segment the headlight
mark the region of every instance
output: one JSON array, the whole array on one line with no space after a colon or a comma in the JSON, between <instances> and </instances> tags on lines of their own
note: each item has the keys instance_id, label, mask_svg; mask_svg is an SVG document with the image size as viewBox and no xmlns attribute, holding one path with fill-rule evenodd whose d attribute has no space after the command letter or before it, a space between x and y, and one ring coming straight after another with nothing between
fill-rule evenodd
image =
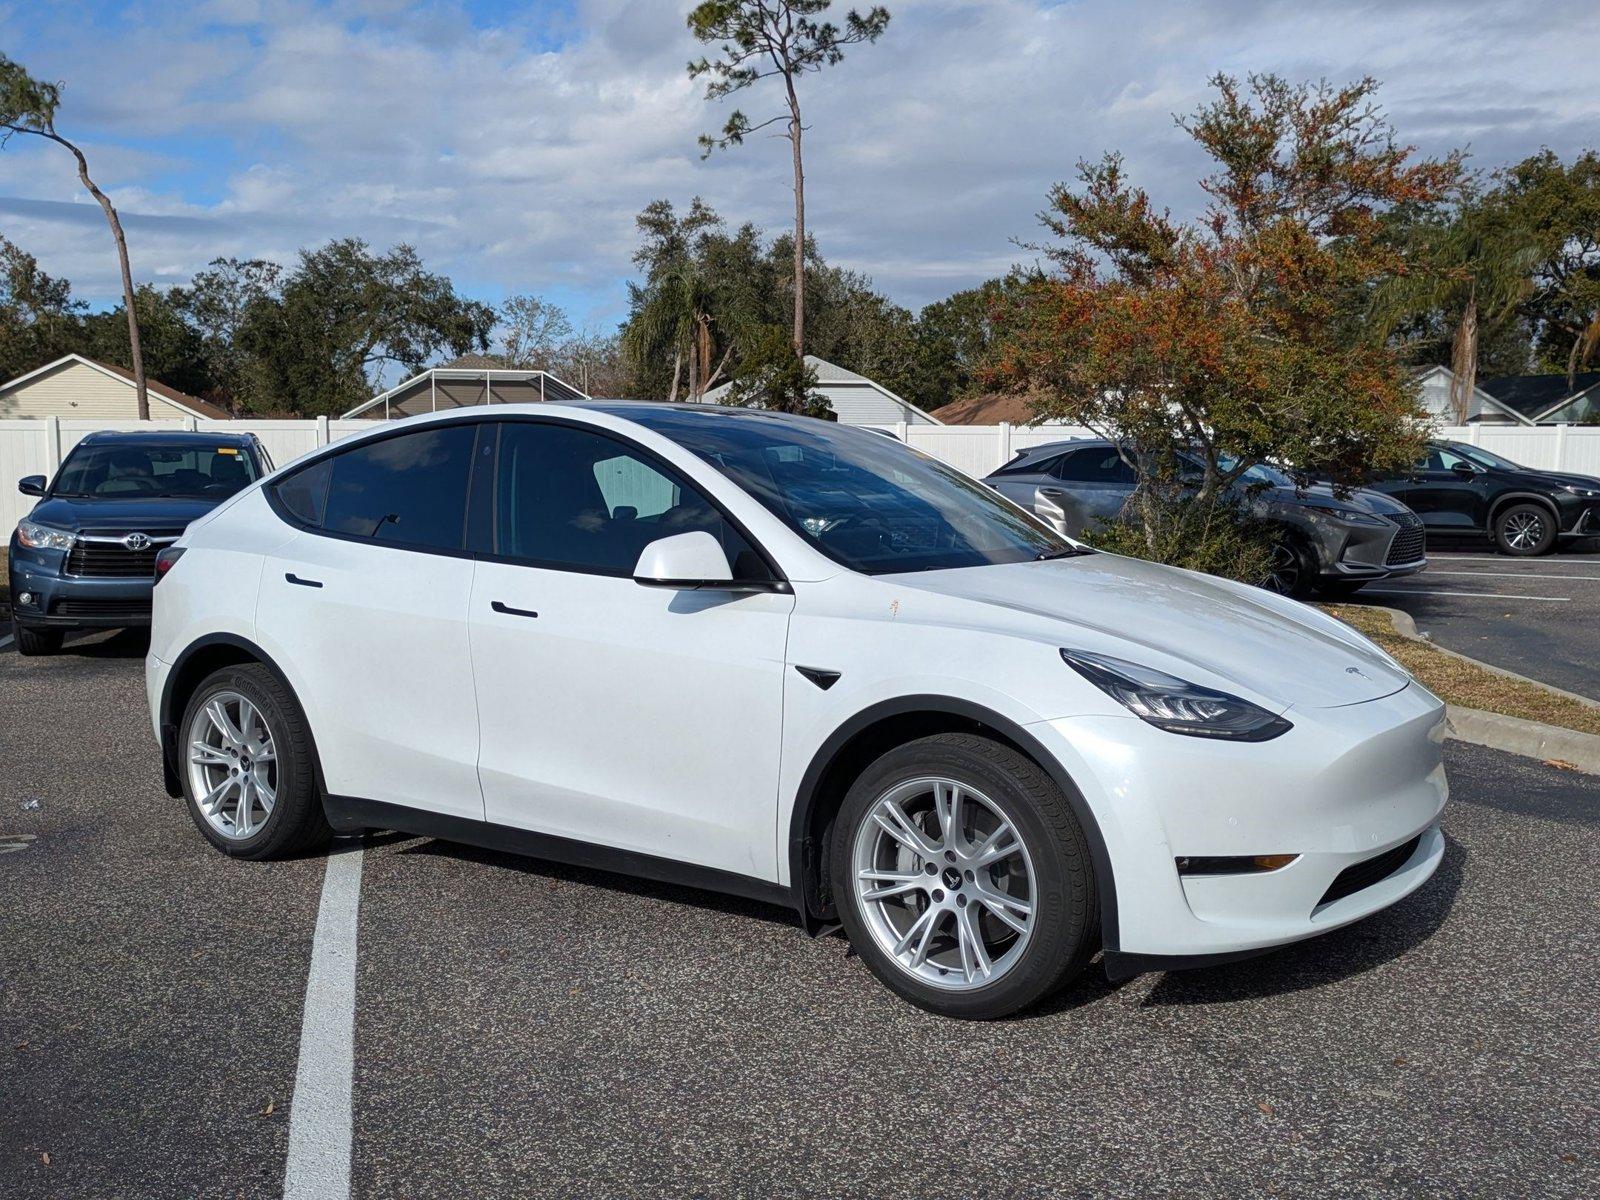
<instances>
[{"instance_id":1,"label":"headlight","mask_svg":"<svg viewBox=\"0 0 1600 1200\"><path fill-rule=\"evenodd\" d=\"M1061 649L1061 656L1068 665L1147 723L1176 734L1227 740L1257 742L1275 738L1292 728L1290 723L1245 700L1182 680L1154 669L1104 655Z\"/></svg>"},{"instance_id":2,"label":"headlight","mask_svg":"<svg viewBox=\"0 0 1600 1200\"><path fill-rule=\"evenodd\" d=\"M75 538L75 534L24 520L18 524L17 531L19 541L28 548L70 550Z\"/></svg>"},{"instance_id":3,"label":"headlight","mask_svg":"<svg viewBox=\"0 0 1600 1200\"><path fill-rule=\"evenodd\" d=\"M1307 505L1306 510L1309 516L1315 518L1320 517L1339 521L1348 524L1368 526L1382 526L1390 523L1382 517L1358 510L1333 506Z\"/></svg>"},{"instance_id":4,"label":"headlight","mask_svg":"<svg viewBox=\"0 0 1600 1200\"><path fill-rule=\"evenodd\" d=\"M1586 498L1600 498L1600 489L1579 485L1562 485L1563 490L1575 496Z\"/></svg>"}]
</instances>

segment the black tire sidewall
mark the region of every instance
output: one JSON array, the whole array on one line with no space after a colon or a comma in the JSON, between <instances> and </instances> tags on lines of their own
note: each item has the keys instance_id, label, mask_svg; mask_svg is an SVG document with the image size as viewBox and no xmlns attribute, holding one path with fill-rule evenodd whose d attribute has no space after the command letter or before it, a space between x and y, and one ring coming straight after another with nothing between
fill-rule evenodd
<instances>
[{"instance_id":1,"label":"black tire sidewall","mask_svg":"<svg viewBox=\"0 0 1600 1200\"><path fill-rule=\"evenodd\" d=\"M15 645L19 655L29 657L55 654L61 651L66 631L58 628L39 628L26 625L13 617L12 625Z\"/></svg>"},{"instance_id":2,"label":"black tire sidewall","mask_svg":"<svg viewBox=\"0 0 1600 1200\"><path fill-rule=\"evenodd\" d=\"M946 734L925 738L890 751L867 768L849 789L834 826L830 856L831 887L839 917L857 953L880 980L900 996L929 1011L958 1018L990 1019L1010 1014L1042 998L1086 963L1097 945L1097 916L1092 865L1082 833L1058 789L1034 764L1005 745L974 735ZM915 979L879 946L858 906L853 886L853 849L857 831L880 796L899 783L926 775L946 776L971 785L1001 807L1023 839L1034 868L1035 926L1023 958L995 983L968 991L945 991Z\"/></svg>"},{"instance_id":3,"label":"black tire sidewall","mask_svg":"<svg viewBox=\"0 0 1600 1200\"><path fill-rule=\"evenodd\" d=\"M317 823L326 828L304 716L291 693L268 670L253 663L223 668L207 677L193 693L184 712L178 738L178 769L186 806L196 826L214 847L230 856L255 860L276 858L299 851L317 833ZM244 840L229 839L213 828L201 813L191 783L186 751L192 720L211 698L223 691L237 692L257 707L271 732L277 753L277 793L272 813L257 833Z\"/></svg>"},{"instance_id":4,"label":"black tire sidewall","mask_svg":"<svg viewBox=\"0 0 1600 1200\"><path fill-rule=\"evenodd\" d=\"M1512 503L1496 514L1494 521L1493 538L1500 553L1516 557L1536 557L1548 552L1554 545L1557 539L1557 525L1550 512L1541 505L1530 503ZM1538 545L1531 549L1521 549L1511 546L1505 534L1505 524L1512 515L1525 511L1537 515L1544 523L1545 533Z\"/></svg>"}]
</instances>

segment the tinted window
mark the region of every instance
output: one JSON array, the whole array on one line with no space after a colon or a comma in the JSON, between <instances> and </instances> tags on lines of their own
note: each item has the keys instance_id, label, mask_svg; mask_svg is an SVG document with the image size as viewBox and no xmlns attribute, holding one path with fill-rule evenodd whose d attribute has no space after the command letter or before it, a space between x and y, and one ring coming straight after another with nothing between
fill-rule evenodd
<instances>
[{"instance_id":1,"label":"tinted window","mask_svg":"<svg viewBox=\"0 0 1600 1200\"><path fill-rule=\"evenodd\" d=\"M307 524L318 526L322 525L333 461L330 457L326 458L311 466L301 470L276 484L275 491L280 502L297 518Z\"/></svg>"},{"instance_id":2,"label":"tinted window","mask_svg":"<svg viewBox=\"0 0 1600 1200\"><path fill-rule=\"evenodd\" d=\"M662 406L629 407L622 415L675 440L714 465L798 533L836 561L863 573L887 573L1027 561L1071 551L1071 544L984 485L901 444L858 429L822 421L787 419L751 412L694 413Z\"/></svg>"},{"instance_id":3,"label":"tinted window","mask_svg":"<svg viewBox=\"0 0 1600 1200\"><path fill-rule=\"evenodd\" d=\"M1112 483L1132 485L1136 480L1135 474L1114 447L1104 447L1077 451L1065 457L1058 477L1067 481L1089 483Z\"/></svg>"},{"instance_id":4,"label":"tinted window","mask_svg":"<svg viewBox=\"0 0 1600 1200\"><path fill-rule=\"evenodd\" d=\"M701 493L621 442L585 429L543 423L509 422L501 427L494 528L494 553L533 563L630 577L645 546L660 538L698 530L712 533L722 545L736 578L768 580L772 575L758 554Z\"/></svg>"},{"instance_id":5,"label":"tinted window","mask_svg":"<svg viewBox=\"0 0 1600 1200\"><path fill-rule=\"evenodd\" d=\"M469 472L478 425L461 425L417 431L364 445L326 459L326 484L314 478L323 463L298 473L279 485L278 498L299 516L330 531L389 544L457 550L463 546ZM324 495L320 522L315 520L318 494ZM297 494L290 487L308 475Z\"/></svg>"},{"instance_id":6,"label":"tinted window","mask_svg":"<svg viewBox=\"0 0 1600 1200\"><path fill-rule=\"evenodd\" d=\"M1059 456L1024 455L1001 467L994 474L998 476L1022 474L1050 474L1060 461Z\"/></svg>"},{"instance_id":7,"label":"tinted window","mask_svg":"<svg viewBox=\"0 0 1600 1200\"><path fill-rule=\"evenodd\" d=\"M215 446L175 443L141 442L137 444L79 445L68 457L57 478L52 495L68 497L126 498L143 497L222 499L232 495L260 476L253 458L245 449L235 446Z\"/></svg>"},{"instance_id":8,"label":"tinted window","mask_svg":"<svg viewBox=\"0 0 1600 1200\"><path fill-rule=\"evenodd\" d=\"M1421 469L1435 471L1449 471L1458 466L1466 466L1470 468L1473 464L1464 456L1442 446L1431 445L1424 459L1417 465Z\"/></svg>"}]
</instances>

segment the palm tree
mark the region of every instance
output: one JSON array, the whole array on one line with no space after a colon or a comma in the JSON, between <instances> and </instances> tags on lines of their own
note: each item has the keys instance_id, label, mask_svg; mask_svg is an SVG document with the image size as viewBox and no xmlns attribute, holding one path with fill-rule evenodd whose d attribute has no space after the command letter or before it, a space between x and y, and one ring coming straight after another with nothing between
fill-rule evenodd
<instances>
[{"instance_id":1,"label":"palm tree","mask_svg":"<svg viewBox=\"0 0 1600 1200\"><path fill-rule=\"evenodd\" d=\"M671 354L673 369L669 401L677 401L681 385L687 382L686 396L698 402L720 379L733 351L733 338L724 336L720 358L716 353L720 323L713 314L717 306L714 287L693 261L681 260L670 265L652 285L642 307L629 323L624 338L625 351L636 365Z\"/></svg>"}]
</instances>

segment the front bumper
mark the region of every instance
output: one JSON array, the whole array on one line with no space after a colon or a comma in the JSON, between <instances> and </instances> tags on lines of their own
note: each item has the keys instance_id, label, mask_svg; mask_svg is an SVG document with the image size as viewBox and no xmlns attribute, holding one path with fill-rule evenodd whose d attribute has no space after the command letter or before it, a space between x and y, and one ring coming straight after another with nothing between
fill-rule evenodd
<instances>
[{"instance_id":1,"label":"front bumper","mask_svg":"<svg viewBox=\"0 0 1600 1200\"><path fill-rule=\"evenodd\" d=\"M1402 526L1395 522L1382 526L1355 525L1325 520L1317 525L1317 536L1320 577L1326 580L1372 580L1403 577L1422 571L1427 565L1425 550L1425 530L1421 524Z\"/></svg>"},{"instance_id":2,"label":"front bumper","mask_svg":"<svg viewBox=\"0 0 1600 1200\"><path fill-rule=\"evenodd\" d=\"M1444 840L1437 821L1448 794L1441 757L1445 706L1414 682L1391 696L1338 708L1287 712L1295 728L1268 743L1238 744L1171 735L1130 717L1080 716L1030 726L1067 767L1099 822L1114 876L1116 923L1106 949L1124 955L1217 959L1283 945L1340 927L1394 903L1426 882L1442 859ZM1279 870L1225 875L1179 875L1177 858L1298 854L1293 862ZM1327 898L1341 873L1413 841L1416 848L1385 875L1346 895Z\"/></svg>"},{"instance_id":3,"label":"front bumper","mask_svg":"<svg viewBox=\"0 0 1600 1200\"><path fill-rule=\"evenodd\" d=\"M63 572L64 551L33 551L19 545L13 538L8 558L12 611L18 623L28 627L103 628L149 625L151 615L153 580L147 578L70 576ZM23 594L31 598L26 604L21 601Z\"/></svg>"},{"instance_id":4,"label":"front bumper","mask_svg":"<svg viewBox=\"0 0 1600 1200\"><path fill-rule=\"evenodd\" d=\"M1576 511L1565 511L1561 513L1561 526L1558 537L1566 538L1580 538L1600 536L1600 503L1589 501L1580 501L1575 505Z\"/></svg>"}]
</instances>

